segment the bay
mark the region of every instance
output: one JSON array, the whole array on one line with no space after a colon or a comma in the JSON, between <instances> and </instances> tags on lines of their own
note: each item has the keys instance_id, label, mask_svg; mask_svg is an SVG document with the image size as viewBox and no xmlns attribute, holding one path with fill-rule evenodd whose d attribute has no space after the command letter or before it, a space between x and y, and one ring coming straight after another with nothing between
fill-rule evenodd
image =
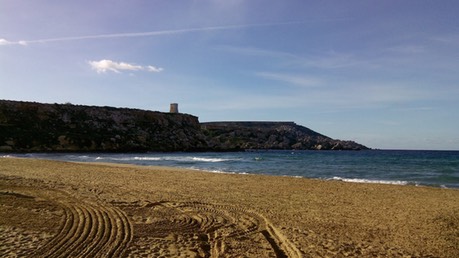
<instances>
[{"instance_id":1,"label":"bay","mask_svg":"<svg viewBox=\"0 0 459 258\"><path fill-rule=\"evenodd\" d=\"M259 151L235 152L214 152L192 153L187 152L169 153L49 153L13 154L8 156L24 157L57 160L84 162L97 162L120 163L147 166L168 166L192 169L218 173L257 174L324 179L322 180L338 180L352 182L428 186L450 188L459 188L459 151L426 151L394 150L342 151L293 151L261 150Z\"/></svg>"}]
</instances>

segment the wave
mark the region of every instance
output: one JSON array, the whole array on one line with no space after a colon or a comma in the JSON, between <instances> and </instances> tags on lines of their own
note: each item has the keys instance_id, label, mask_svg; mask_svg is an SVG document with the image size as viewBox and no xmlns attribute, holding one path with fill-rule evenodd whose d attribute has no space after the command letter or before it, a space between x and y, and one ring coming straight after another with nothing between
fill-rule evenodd
<instances>
[{"instance_id":1,"label":"wave","mask_svg":"<svg viewBox=\"0 0 459 258\"><path fill-rule=\"evenodd\" d=\"M402 185L425 186L447 188L459 188L458 152L451 153L439 152L404 152L396 151L346 152L298 152L292 157L291 152L280 151L282 152L271 151L269 152L228 153L36 153L22 154L0 153L0 158L16 157L60 160L84 162L95 162L122 163L147 166L159 166L182 167L217 173L242 174L260 174L284 176L298 178L314 178L324 180L333 180L345 182ZM422 163L419 157L422 153Z\"/></svg>"},{"instance_id":2,"label":"wave","mask_svg":"<svg viewBox=\"0 0 459 258\"><path fill-rule=\"evenodd\" d=\"M159 157L134 157L133 160L149 161L156 161L163 160Z\"/></svg>"},{"instance_id":3,"label":"wave","mask_svg":"<svg viewBox=\"0 0 459 258\"><path fill-rule=\"evenodd\" d=\"M253 173L244 172L226 171L227 170L217 169L205 169L197 167L192 166L190 167L182 167L184 168L198 171L211 173L224 174L242 175L250 175Z\"/></svg>"},{"instance_id":4,"label":"wave","mask_svg":"<svg viewBox=\"0 0 459 258\"><path fill-rule=\"evenodd\" d=\"M215 158L207 158L197 157L193 157L192 160L194 161L211 162L220 162L231 161L235 159L231 159Z\"/></svg>"},{"instance_id":5,"label":"wave","mask_svg":"<svg viewBox=\"0 0 459 258\"><path fill-rule=\"evenodd\" d=\"M234 161L237 159L212 158L199 157L191 156L180 157L166 156L159 157L141 156L138 156L134 157L119 157L121 158L113 157L97 157L96 160L103 160L124 161L166 161L187 162L209 162L213 163L217 162Z\"/></svg>"},{"instance_id":6,"label":"wave","mask_svg":"<svg viewBox=\"0 0 459 258\"><path fill-rule=\"evenodd\" d=\"M329 180L333 180L346 182L359 183L365 183L382 184L401 185L408 185L411 183L410 182L402 180L380 180L366 179L352 178L333 177L328 179Z\"/></svg>"}]
</instances>

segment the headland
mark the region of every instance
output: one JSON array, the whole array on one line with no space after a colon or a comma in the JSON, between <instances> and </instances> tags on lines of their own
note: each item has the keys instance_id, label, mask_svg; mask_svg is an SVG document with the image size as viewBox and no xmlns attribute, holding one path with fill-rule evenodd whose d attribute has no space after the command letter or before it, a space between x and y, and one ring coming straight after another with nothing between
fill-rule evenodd
<instances>
[{"instance_id":1,"label":"headland","mask_svg":"<svg viewBox=\"0 0 459 258\"><path fill-rule=\"evenodd\" d=\"M125 108L103 107L63 104L45 104L41 103L0 100L0 152L138 152L157 151L161 152L186 151L240 151L250 149L286 149L309 150L359 150L368 148L352 141L345 141L333 139L291 122L222 122L200 123L198 117L187 114L179 113L175 102L171 108L171 113Z\"/></svg>"}]
</instances>

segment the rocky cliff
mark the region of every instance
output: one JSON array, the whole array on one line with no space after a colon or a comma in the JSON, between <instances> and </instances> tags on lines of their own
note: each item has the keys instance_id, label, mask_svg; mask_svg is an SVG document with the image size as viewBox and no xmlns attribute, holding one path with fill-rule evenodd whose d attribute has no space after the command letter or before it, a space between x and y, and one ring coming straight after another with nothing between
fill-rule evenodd
<instances>
[{"instance_id":1,"label":"rocky cliff","mask_svg":"<svg viewBox=\"0 0 459 258\"><path fill-rule=\"evenodd\" d=\"M66 104L47 104L0 100L0 152L39 152L62 151L83 152L90 151L94 152L175 151L229 151L249 149L352 149L366 149L366 147L354 142L334 140L311 130L291 122L217 122L200 124L197 117L186 114L166 113L124 108L86 106Z\"/></svg>"},{"instance_id":2,"label":"rocky cliff","mask_svg":"<svg viewBox=\"0 0 459 258\"><path fill-rule=\"evenodd\" d=\"M17 151L21 152L38 151L116 151L124 152L135 151L190 151L207 149L206 138L202 132L197 117L185 114L177 114L156 112L133 109L105 107L82 106L66 104L45 104L25 102L5 101L0 101L0 151Z\"/></svg>"},{"instance_id":3,"label":"rocky cliff","mask_svg":"<svg viewBox=\"0 0 459 258\"><path fill-rule=\"evenodd\" d=\"M317 150L360 150L369 148L352 141L344 141L332 139L302 126L298 125L293 122L210 122L201 124L204 132L209 139L209 143L216 149L278 149Z\"/></svg>"}]
</instances>

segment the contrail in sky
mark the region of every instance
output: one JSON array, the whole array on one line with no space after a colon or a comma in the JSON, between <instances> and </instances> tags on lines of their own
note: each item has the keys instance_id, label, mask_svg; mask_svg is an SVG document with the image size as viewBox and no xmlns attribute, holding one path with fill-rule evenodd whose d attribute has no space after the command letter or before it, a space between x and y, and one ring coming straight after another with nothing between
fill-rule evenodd
<instances>
[{"instance_id":1,"label":"contrail in sky","mask_svg":"<svg viewBox=\"0 0 459 258\"><path fill-rule=\"evenodd\" d=\"M294 21L292 22L269 23L253 24L235 25L192 28L183 29L167 30L144 32L125 33L105 34L93 35L79 36L63 37L43 39L31 40L9 41L5 39L0 39L0 45L24 45L38 43L47 43L54 42L71 41L93 39L121 38L130 37L141 37L156 36L178 34L195 32L227 30L244 28L261 27L301 24L310 23L305 21Z\"/></svg>"}]
</instances>

